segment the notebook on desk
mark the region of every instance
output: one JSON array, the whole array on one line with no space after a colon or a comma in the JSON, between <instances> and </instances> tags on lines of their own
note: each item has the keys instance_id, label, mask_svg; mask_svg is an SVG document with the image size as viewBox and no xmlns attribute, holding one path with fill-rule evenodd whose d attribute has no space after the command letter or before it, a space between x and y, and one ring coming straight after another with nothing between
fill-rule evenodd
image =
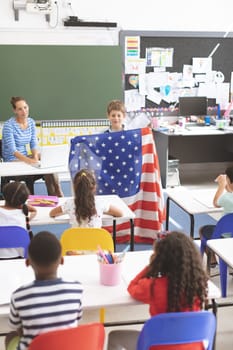
<instances>
[{"instance_id":1,"label":"notebook on desk","mask_svg":"<svg viewBox=\"0 0 233 350\"><path fill-rule=\"evenodd\" d=\"M39 168L51 168L64 166L68 165L69 150L69 146L67 144L64 144L60 145L41 146L41 157L40 161L38 165Z\"/></svg>"}]
</instances>

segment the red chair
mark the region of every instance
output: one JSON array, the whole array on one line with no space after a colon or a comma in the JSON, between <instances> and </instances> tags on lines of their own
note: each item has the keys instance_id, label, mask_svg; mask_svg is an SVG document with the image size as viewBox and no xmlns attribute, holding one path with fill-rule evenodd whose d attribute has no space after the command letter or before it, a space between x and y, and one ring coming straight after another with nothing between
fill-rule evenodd
<instances>
[{"instance_id":1,"label":"red chair","mask_svg":"<svg viewBox=\"0 0 233 350\"><path fill-rule=\"evenodd\" d=\"M29 350L74 350L78 349L83 350L103 350L105 337L105 333L103 324L99 323L93 323L87 324L78 326L78 327L52 331L40 334L33 339L28 349Z\"/></svg>"}]
</instances>

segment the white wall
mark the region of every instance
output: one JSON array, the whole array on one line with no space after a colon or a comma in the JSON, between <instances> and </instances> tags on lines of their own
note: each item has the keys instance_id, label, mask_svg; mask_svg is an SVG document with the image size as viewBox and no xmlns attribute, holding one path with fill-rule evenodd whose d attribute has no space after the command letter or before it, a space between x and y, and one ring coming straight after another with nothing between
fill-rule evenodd
<instances>
[{"instance_id":1,"label":"white wall","mask_svg":"<svg viewBox=\"0 0 233 350\"><path fill-rule=\"evenodd\" d=\"M58 18L56 9L55 0L52 0L54 9L51 16L51 22L49 25L45 20L44 15L27 13L26 11L20 9L19 16L19 21L14 21L14 13L12 7L13 0L0 0L0 44L41 44L112 45L118 43L118 33L120 29L127 30L199 31L216 31L225 32L231 29L233 25L232 10L232 0L226 0L217 1L209 0L197 0L193 1L181 0L167 0L163 1L149 0L144 1L138 0L120 0L116 1L110 0L57 0L58 12ZM71 28L63 26L63 19L73 14L83 20L117 22L117 29L108 29L86 28L75 27Z\"/></svg>"}]
</instances>

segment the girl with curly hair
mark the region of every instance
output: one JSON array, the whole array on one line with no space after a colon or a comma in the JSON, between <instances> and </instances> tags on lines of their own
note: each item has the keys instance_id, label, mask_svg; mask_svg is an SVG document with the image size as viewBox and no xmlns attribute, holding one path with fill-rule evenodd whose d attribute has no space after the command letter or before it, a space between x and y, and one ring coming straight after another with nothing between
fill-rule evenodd
<instances>
[{"instance_id":1,"label":"girl with curly hair","mask_svg":"<svg viewBox=\"0 0 233 350\"><path fill-rule=\"evenodd\" d=\"M149 264L128 284L128 291L131 296L137 300L149 304L149 311L151 316L161 313L191 311L197 311L204 308L204 304L207 299L207 276L202 266L202 261L200 253L191 238L183 233L173 231L160 240L155 241L153 254L151 256ZM113 350L118 349L120 344L125 349L131 349L136 348L137 339L139 332L135 330L125 331L120 330L110 332L107 350Z\"/></svg>"},{"instance_id":2,"label":"girl with curly hair","mask_svg":"<svg viewBox=\"0 0 233 350\"><path fill-rule=\"evenodd\" d=\"M81 169L75 176L73 182L74 198L68 198L64 204L55 208L50 211L50 216L53 217L65 214L68 214L70 218L70 224L74 227L93 227L97 228L102 226L102 217L104 213L117 217L122 215L122 211L110 203L100 196L95 197L96 189L96 181L94 176L92 172L86 169Z\"/></svg>"},{"instance_id":3,"label":"girl with curly hair","mask_svg":"<svg viewBox=\"0 0 233 350\"><path fill-rule=\"evenodd\" d=\"M155 242L154 248L154 252L151 257L149 265L144 268L130 283L128 287L128 291L132 297L150 305L150 314L153 316L159 313L186 311L196 311L202 309L207 296L207 277L204 271L200 254L193 241L186 235L180 232L173 232L168 234L165 238Z\"/></svg>"}]
</instances>

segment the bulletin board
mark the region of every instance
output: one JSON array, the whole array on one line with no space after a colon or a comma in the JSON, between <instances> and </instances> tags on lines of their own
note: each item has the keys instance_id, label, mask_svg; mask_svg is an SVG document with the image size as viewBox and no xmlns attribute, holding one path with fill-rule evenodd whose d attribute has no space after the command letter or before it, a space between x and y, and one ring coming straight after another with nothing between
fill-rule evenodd
<instances>
[{"instance_id":1,"label":"bulletin board","mask_svg":"<svg viewBox=\"0 0 233 350\"><path fill-rule=\"evenodd\" d=\"M229 90L229 99L232 91L231 84L231 73L233 69L232 59L233 55L233 33L227 33L226 37L224 32L185 32L143 31L120 31L120 44L122 48L122 58L124 70L124 74L123 83L126 103L128 94L135 93L136 99L140 84L140 79L138 78L141 74L143 70L139 65L135 64L135 72L128 73L128 65L129 60L135 61L146 61L146 65L144 69L145 75L159 71L159 67L152 66L148 65L148 49L157 48L164 50L169 49L173 49L172 63L169 67L165 67L165 71L169 73L169 77L175 76L174 72L182 75L181 80L184 73L184 68L193 65L193 58L208 58L216 47L216 51L213 53L211 63L212 65L211 70L214 77L208 77L206 82L214 82L214 87L217 87L216 79L219 78L218 82L224 78L224 88ZM175 87L176 91L173 97L171 93L174 87L173 83L161 83L161 86L154 86L156 98L149 99L147 94L142 94L141 99L134 105L140 109L140 102L142 107L149 108L166 108L174 107L177 103L177 95L181 92L180 88L187 89L180 95L186 96L191 88L188 83L179 80ZM194 86L192 86L193 90L190 95L194 97L201 83L203 88L203 82L195 81ZM204 89L209 91L209 98L216 98L213 95L220 93L209 89ZM204 80L204 74L197 79ZM192 74L194 79L196 79L196 74ZM161 97L160 101L157 92ZM145 85L141 91L145 90ZM128 41L132 38L132 42Z\"/></svg>"},{"instance_id":2,"label":"bulletin board","mask_svg":"<svg viewBox=\"0 0 233 350\"><path fill-rule=\"evenodd\" d=\"M121 74L122 70L121 61L121 50L119 46L76 46L38 45L0 45L0 88L1 92L0 113L0 120L3 121L9 118L12 114L12 109L10 103L11 96L23 96L28 102L30 109L30 115L37 120L52 120L89 119L106 118L106 107L109 101L113 99L122 99L122 85Z\"/></svg>"}]
</instances>

